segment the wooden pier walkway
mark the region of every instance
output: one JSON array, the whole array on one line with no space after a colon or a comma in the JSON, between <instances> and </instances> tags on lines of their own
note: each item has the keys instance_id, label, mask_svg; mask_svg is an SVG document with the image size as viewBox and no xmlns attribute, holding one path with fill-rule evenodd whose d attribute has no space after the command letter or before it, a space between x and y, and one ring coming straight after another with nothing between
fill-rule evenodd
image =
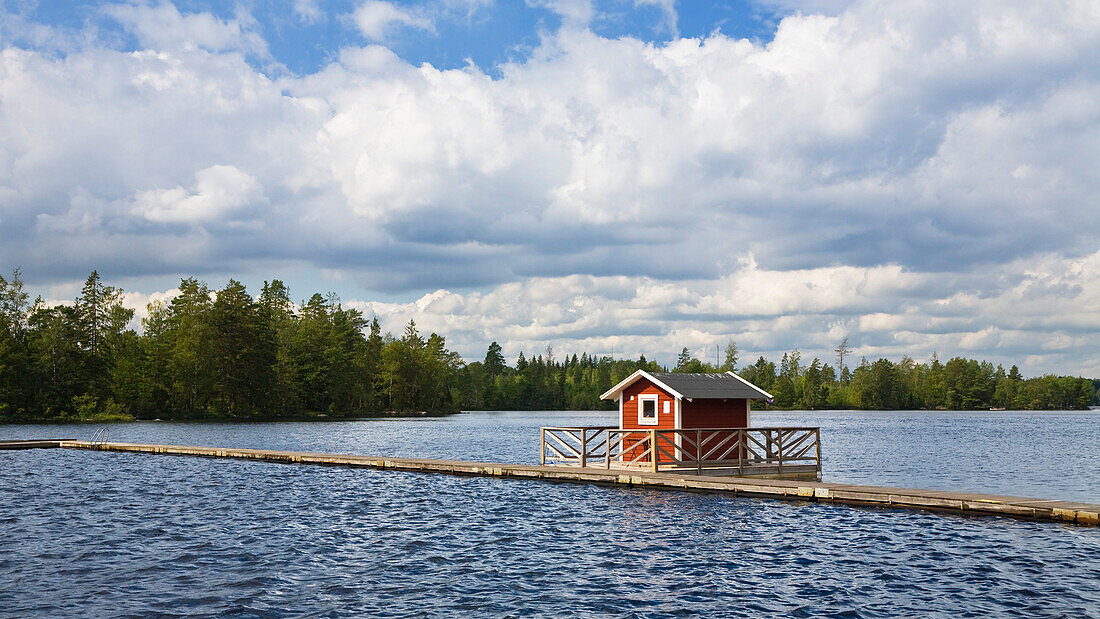
<instances>
[{"instance_id":1,"label":"wooden pier walkway","mask_svg":"<svg viewBox=\"0 0 1100 619\"><path fill-rule=\"evenodd\" d=\"M656 489L685 490L724 493L741 496L920 510L932 510L967 515L995 515L1030 520L1054 521L1089 526L1100 526L1100 505L1031 498L944 491L870 486L823 482L750 478L663 472L658 473L557 466L525 465L462 461L366 456L268 450L64 440L30 441L8 442L9 448L25 449L46 447L242 459L273 462L355 467L444 474L635 486Z\"/></svg>"},{"instance_id":2,"label":"wooden pier walkway","mask_svg":"<svg viewBox=\"0 0 1100 619\"><path fill-rule=\"evenodd\" d=\"M63 440L51 439L43 440L0 440L0 450L19 450L39 448L58 448Z\"/></svg>"}]
</instances>

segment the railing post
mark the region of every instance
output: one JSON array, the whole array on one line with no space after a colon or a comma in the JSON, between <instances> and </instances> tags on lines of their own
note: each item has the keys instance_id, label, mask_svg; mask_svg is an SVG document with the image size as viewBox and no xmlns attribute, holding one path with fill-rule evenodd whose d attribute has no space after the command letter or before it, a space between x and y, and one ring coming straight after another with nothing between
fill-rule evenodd
<instances>
[{"instance_id":1,"label":"railing post","mask_svg":"<svg viewBox=\"0 0 1100 619\"><path fill-rule=\"evenodd\" d=\"M540 462L540 466L545 466L545 428L540 428L540 442L539 446Z\"/></svg>"},{"instance_id":2,"label":"railing post","mask_svg":"<svg viewBox=\"0 0 1100 619\"><path fill-rule=\"evenodd\" d=\"M698 429L696 431L696 438L695 445L697 468L697 475L701 476L702 472L702 457L701 434L702 430Z\"/></svg>"},{"instance_id":3,"label":"railing post","mask_svg":"<svg viewBox=\"0 0 1100 619\"><path fill-rule=\"evenodd\" d=\"M783 457L783 436L782 431L776 431L777 459L778 457L778 473L782 475Z\"/></svg>"},{"instance_id":4,"label":"railing post","mask_svg":"<svg viewBox=\"0 0 1100 619\"><path fill-rule=\"evenodd\" d=\"M820 427L814 429L815 435L816 468L819 475L821 471L821 455L820 432Z\"/></svg>"},{"instance_id":5,"label":"railing post","mask_svg":"<svg viewBox=\"0 0 1100 619\"><path fill-rule=\"evenodd\" d=\"M607 434L607 439L605 453L605 467L608 471L610 469L611 461L611 456L612 446L611 442L612 430L605 430Z\"/></svg>"},{"instance_id":6,"label":"railing post","mask_svg":"<svg viewBox=\"0 0 1100 619\"><path fill-rule=\"evenodd\" d=\"M650 435L651 449L652 471L654 473L658 472L659 463L656 438L656 429L652 429L649 431Z\"/></svg>"},{"instance_id":7,"label":"railing post","mask_svg":"<svg viewBox=\"0 0 1100 619\"><path fill-rule=\"evenodd\" d=\"M738 475L744 475L743 464L744 453L747 449L747 430L743 429L738 429L738 444L737 448L738 460Z\"/></svg>"},{"instance_id":8,"label":"railing post","mask_svg":"<svg viewBox=\"0 0 1100 619\"><path fill-rule=\"evenodd\" d=\"M581 429L580 460L580 464L581 468L585 468L587 460L587 431L586 427Z\"/></svg>"}]
</instances>

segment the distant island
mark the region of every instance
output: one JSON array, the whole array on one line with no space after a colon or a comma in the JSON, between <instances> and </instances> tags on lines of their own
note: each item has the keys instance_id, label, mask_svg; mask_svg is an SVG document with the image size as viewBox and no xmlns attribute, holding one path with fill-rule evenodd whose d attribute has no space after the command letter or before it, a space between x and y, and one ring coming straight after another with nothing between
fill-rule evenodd
<instances>
[{"instance_id":1,"label":"distant island","mask_svg":"<svg viewBox=\"0 0 1100 619\"><path fill-rule=\"evenodd\" d=\"M555 358L551 350L507 364L497 342L490 343L484 360L465 364L438 333L422 336L412 321L399 337L382 333L377 319L367 322L359 311L342 307L338 299L317 294L296 305L282 281L266 282L256 298L234 279L216 293L195 278L184 278L173 301L150 303L141 334L126 327L135 313L121 305L121 290L104 284L94 270L72 305L45 306L40 299L31 304L17 269L8 280L0 275L0 422L133 420L138 419L323 419L394 415L447 414L465 410L592 410L612 407L598 396L637 369L670 371L645 357L629 361L585 354ZM960 357L918 363L907 357L899 361L863 359L852 369L840 357L839 370L816 358L805 364L797 350L784 354L778 364L762 357L739 370L737 345L728 343L724 363L717 366L697 360L684 348L672 372L735 372L776 396L764 409L1083 409L1096 403L1100 380L1049 375L1024 379L1018 369Z\"/></svg>"}]
</instances>

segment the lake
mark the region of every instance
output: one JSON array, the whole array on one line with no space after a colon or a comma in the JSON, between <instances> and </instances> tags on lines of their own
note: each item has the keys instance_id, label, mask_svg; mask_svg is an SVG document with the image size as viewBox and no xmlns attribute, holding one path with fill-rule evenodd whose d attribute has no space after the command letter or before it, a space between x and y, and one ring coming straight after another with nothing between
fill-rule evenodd
<instances>
[{"instance_id":1,"label":"lake","mask_svg":"<svg viewBox=\"0 0 1100 619\"><path fill-rule=\"evenodd\" d=\"M94 615L379 616L484 615L674 616L687 614L881 617L914 615L1100 617L1100 529L1016 521L626 488L68 450L0 451L0 616ZM1100 503L1100 413L1082 412L800 412L754 412L753 426L821 425L824 480L1000 493ZM110 425L111 440L535 463L539 425L615 425L614 412L493 412L431 419L296 423L189 423L143 422ZM98 426L78 425L0 425L0 438L89 437Z\"/></svg>"}]
</instances>

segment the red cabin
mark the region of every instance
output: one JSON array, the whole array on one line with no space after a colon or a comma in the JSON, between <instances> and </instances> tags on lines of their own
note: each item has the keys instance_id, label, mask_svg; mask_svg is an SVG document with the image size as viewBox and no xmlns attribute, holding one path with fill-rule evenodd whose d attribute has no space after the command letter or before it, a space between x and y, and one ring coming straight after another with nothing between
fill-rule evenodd
<instances>
[{"instance_id":1,"label":"red cabin","mask_svg":"<svg viewBox=\"0 0 1100 619\"><path fill-rule=\"evenodd\" d=\"M749 427L752 399L772 399L771 395L733 373L660 373L638 370L601 396L601 399L619 401L619 429L651 430L734 428ZM624 439L624 449L635 443L637 439ZM713 435L710 440L722 440L722 435Z\"/></svg>"}]
</instances>

